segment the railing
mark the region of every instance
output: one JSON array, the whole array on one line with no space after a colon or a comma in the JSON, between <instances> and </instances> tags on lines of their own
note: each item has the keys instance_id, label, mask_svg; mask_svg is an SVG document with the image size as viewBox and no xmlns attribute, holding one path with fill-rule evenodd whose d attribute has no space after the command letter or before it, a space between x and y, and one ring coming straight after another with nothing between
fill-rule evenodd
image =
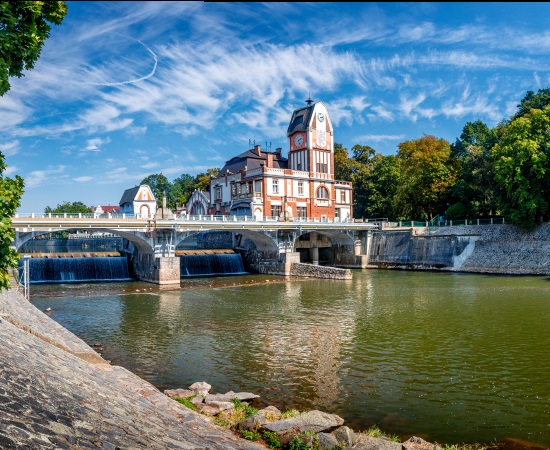
<instances>
[{"instance_id":1,"label":"railing","mask_svg":"<svg viewBox=\"0 0 550 450\"><path fill-rule=\"evenodd\" d=\"M391 222L387 221L384 225L384 228L407 228L416 227L427 228L431 230L442 227L461 226L470 226L494 224L496 225L507 223L503 217L498 217L482 219L470 219L448 220L440 220L438 216L430 221L405 221Z\"/></svg>"}]
</instances>

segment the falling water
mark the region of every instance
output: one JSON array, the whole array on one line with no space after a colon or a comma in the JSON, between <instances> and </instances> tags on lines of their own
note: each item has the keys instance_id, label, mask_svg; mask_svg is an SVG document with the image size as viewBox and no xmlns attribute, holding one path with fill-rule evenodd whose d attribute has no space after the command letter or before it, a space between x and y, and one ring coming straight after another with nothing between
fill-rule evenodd
<instances>
[{"instance_id":1,"label":"falling water","mask_svg":"<svg viewBox=\"0 0 550 450\"><path fill-rule=\"evenodd\" d=\"M240 254L233 253L229 254L224 253L222 254L214 253L216 254L194 254L181 256L181 277L212 276L229 275L241 275L246 273L243 264L242 259Z\"/></svg>"},{"instance_id":2,"label":"falling water","mask_svg":"<svg viewBox=\"0 0 550 450\"><path fill-rule=\"evenodd\" d=\"M106 281L121 281L130 279L127 261L125 257L75 257L71 258L30 258L29 263L30 283L71 282ZM21 259L19 265L23 265Z\"/></svg>"}]
</instances>

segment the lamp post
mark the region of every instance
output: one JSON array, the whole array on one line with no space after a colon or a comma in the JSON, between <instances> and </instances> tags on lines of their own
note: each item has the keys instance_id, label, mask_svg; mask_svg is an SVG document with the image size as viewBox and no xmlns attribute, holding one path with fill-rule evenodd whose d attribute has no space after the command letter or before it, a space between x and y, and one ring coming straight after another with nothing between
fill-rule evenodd
<instances>
[{"instance_id":1,"label":"lamp post","mask_svg":"<svg viewBox=\"0 0 550 450\"><path fill-rule=\"evenodd\" d=\"M283 219L286 223L287 219L287 197L285 194L284 199L284 203L283 207L284 207Z\"/></svg>"}]
</instances>

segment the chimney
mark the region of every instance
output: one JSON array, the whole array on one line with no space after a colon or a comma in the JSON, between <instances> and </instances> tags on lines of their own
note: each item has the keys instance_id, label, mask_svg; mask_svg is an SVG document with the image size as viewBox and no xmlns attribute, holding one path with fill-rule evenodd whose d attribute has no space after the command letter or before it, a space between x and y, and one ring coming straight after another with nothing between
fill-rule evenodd
<instances>
[{"instance_id":1,"label":"chimney","mask_svg":"<svg viewBox=\"0 0 550 450\"><path fill-rule=\"evenodd\" d=\"M281 158L282 152L282 148L276 148L276 153L278 158Z\"/></svg>"},{"instance_id":2,"label":"chimney","mask_svg":"<svg viewBox=\"0 0 550 450\"><path fill-rule=\"evenodd\" d=\"M266 164L268 168L272 168L273 166L273 154L271 153L267 153L267 159Z\"/></svg>"},{"instance_id":3,"label":"chimney","mask_svg":"<svg viewBox=\"0 0 550 450\"><path fill-rule=\"evenodd\" d=\"M259 145L255 145L254 148L254 152L259 156L261 156L261 146Z\"/></svg>"}]
</instances>

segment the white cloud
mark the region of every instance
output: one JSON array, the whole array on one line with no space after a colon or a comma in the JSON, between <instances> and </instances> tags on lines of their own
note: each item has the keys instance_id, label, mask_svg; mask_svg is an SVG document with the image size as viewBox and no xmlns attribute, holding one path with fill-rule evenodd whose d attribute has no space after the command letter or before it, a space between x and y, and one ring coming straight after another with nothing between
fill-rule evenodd
<instances>
[{"instance_id":1,"label":"white cloud","mask_svg":"<svg viewBox=\"0 0 550 450\"><path fill-rule=\"evenodd\" d=\"M33 188L38 187L44 184L62 180L66 179L68 177L64 173L65 169L65 165L59 165L54 167L49 167L44 170L39 170L33 171L28 174L24 177L25 181L25 187L29 188Z\"/></svg>"},{"instance_id":2,"label":"white cloud","mask_svg":"<svg viewBox=\"0 0 550 450\"><path fill-rule=\"evenodd\" d=\"M5 156L12 156L18 153L20 149L20 144L18 140L14 140L16 141L12 141L5 144L0 144L0 152Z\"/></svg>"},{"instance_id":3,"label":"white cloud","mask_svg":"<svg viewBox=\"0 0 550 450\"><path fill-rule=\"evenodd\" d=\"M106 139L96 138L91 139L87 140L87 145L83 150L84 153L89 152L99 152L101 147L102 146L111 142L110 138L108 136Z\"/></svg>"},{"instance_id":4,"label":"white cloud","mask_svg":"<svg viewBox=\"0 0 550 450\"><path fill-rule=\"evenodd\" d=\"M94 180L94 177L88 176L82 176L78 177L72 179L75 181L80 182L86 182Z\"/></svg>"},{"instance_id":5,"label":"white cloud","mask_svg":"<svg viewBox=\"0 0 550 450\"><path fill-rule=\"evenodd\" d=\"M5 176L9 176L18 172L19 170L19 168L15 166L8 166L4 171L2 175Z\"/></svg>"}]
</instances>

